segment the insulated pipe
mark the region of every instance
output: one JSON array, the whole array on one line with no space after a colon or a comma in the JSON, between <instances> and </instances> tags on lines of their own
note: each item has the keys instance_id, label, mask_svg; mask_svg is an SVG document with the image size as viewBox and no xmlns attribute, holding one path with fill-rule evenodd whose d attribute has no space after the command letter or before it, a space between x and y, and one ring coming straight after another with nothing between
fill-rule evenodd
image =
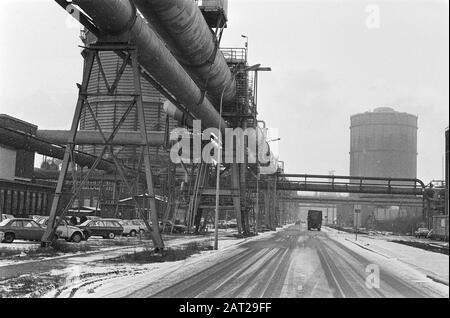
<instances>
[{"instance_id":1,"label":"insulated pipe","mask_svg":"<svg viewBox=\"0 0 450 318\"><path fill-rule=\"evenodd\" d=\"M224 57L218 46L218 42L209 27L195 1L177 0L133 0L139 10L147 20L151 26L161 37L167 44L177 59L194 79L200 87L205 87L211 100L218 108L222 91L225 89L224 96L224 104L232 103L236 94L236 81L230 70Z\"/></svg>"},{"instance_id":2,"label":"insulated pipe","mask_svg":"<svg viewBox=\"0 0 450 318\"><path fill-rule=\"evenodd\" d=\"M113 145L121 145L140 146L145 145L145 142L142 138L140 132L134 131L119 131L111 143ZM36 134L37 138L42 139L55 144L66 144L70 134L70 131L66 130L37 130ZM102 145L105 143L99 131L90 131L82 130L77 132L75 143L77 145ZM149 146L154 147L159 147L165 144L165 132L149 132L148 135ZM111 132L104 132L106 138L109 138Z\"/></svg>"},{"instance_id":3,"label":"insulated pipe","mask_svg":"<svg viewBox=\"0 0 450 318\"><path fill-rule=\"evenodd\" d=\"M164 112L172 118L184 125L186 125L192 127L193 123L192 118L189 117L172 103L168 100L164 102L163 107Z\"/></svg>"},{"instance_id":4,"label":"insulated pipe","mask_svg":"<svg viewBox=\"0 0 450 318\"><path fill-rule=\"evenodd\" d=\"M209 100L203 96L202 92L194 81L179 63L159 37L136 11L134 5L128 0L75 0L71 3L79 6L91 19L95 25L101 32L98 38L113 41L132 41L137 47L139 51L138 59L140 64L144 68L182 104L198 119L202 120L202 127L207 128L221 128L223 134L228 126ZM268 148L267 143L263 143L263 147ZM271 154L271 163L273 164L273 155Z\"/></svg>"},{"instance_id":5,"label":"insulated pipe","mask_svg":"<svg viewBox=\"0 0 450 318\"><path fill-rule=\"evenodd\" d=\"M104 33L105 37L117 35L116 41L120 40L125 41L131 40L137 47L139 51L139 63L162 85L177 98L178 101L191 111L195 117L201 119L203 127L219 127L220 120L223 128L228 127L217 111L208 99L204 97L202 92L193 80L178 62L155 32L148 25L142 17L137 13L132 3L128 0L74 0L73 3L79 6L84 12L90 16L97 28Z\"/></svg>"},{"instance_id":6,"label":"insulated pipe","mask_svg":"<svg viewBox=\"0 0 450 318\"><path fill-rule=\"evenodd\" d=\"M0 144L16 149L20 149L38 153L50 157L60 159L64 158L65 151L64 147L52 145L51 143L38 139L34 136L29 135L24 133L11 130L6 128L0 127ZM74 160L77 165L90 168L94 163L97 157L77 152L74 152ZM96 169L110 172L116 170L114 163L105 160L101 160Z\"/></svg>"}]
</instances>

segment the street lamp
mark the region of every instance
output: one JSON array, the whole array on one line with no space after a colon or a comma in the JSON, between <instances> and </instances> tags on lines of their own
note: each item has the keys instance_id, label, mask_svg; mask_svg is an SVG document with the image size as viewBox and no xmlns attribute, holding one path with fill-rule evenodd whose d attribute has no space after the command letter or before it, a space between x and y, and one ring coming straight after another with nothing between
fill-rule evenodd
<instances>
[{"instance_id":1,"label":"street lamp","mask_svg":"<svg viewBox=\"0 0 450 318\"><path fill-rule=\"evenodd\" d=\"M254 87L253 89L255 98L254 101L255 105L257 105L258 99L258 73L261 72L270 72L273 70L269 67L261 67L260 65L256 68L252 70L255 72L254 81Z\"/></svg>"},{"instance_id":2,"label":"street lamp","mask_svg":"<svg viewBox=\"0 0 450 318\"><path fill-rule=\"evenodd\" d=\"M255 219L255 232L256 236L258 234L259 212L259 186L260 176L259 155L259 151L257 151L256 158L257 166L257 170L256 187L257 185L256 194ZM273 70L269 67L263 67L259 64L255 66L257 67L251 67L250 69L255 72L254 83L254 89L253 87L254 95L254 103L257 108L258 86L258 72L260 71L264 71L269 72ZM257 128L256 133L256 137L258 141L258 132L259 130ZM265 122L264 125L265 127Z\"/></svg>"},{"instance_id":3,"label":"street lamp","mask_svg":"<svg viewBox=\"0 0 450 318\"><path fill-rule=\"evenodd\" d=\"M222 139L221 130L221 121L219 124L219 148L218 153L219 153L217 165L216 186L215 211L215 222L214 245L214 249L218 251L218 225L220 202L220 176L221 154L221 143ZM247 68L242 71L246 72L255 71L255 95L256 97L257 83L257 75L259 71L271 71L271 67L261 67L261 64L256 64ZM258 220L259 208L259 183L260 175L258 153L257 151L257 191L256 214L256 226L255 231L257 235ZM219 114L222 119L223 105L223 96L226 88L224 88L221 96ZM244 35L240 35L246 39L246 59L247 61L248 45L248 37ZM279 138L273 141L281 140ZM237 73L232 75L236 76ZM256 133L258 134L258 129Z\"/></svg>"},{"instance_id":4,"label":"street lamp","mask_svg":"<svg viewBox=\"0 0 450 318\"><path fill-rule=\"evenodd\" d=\"M244 35L241 35L242 38L246 39L245 47L246 49L246 62L248 59L248 51L249 41L248 36Z\"/></svg>"}]
</instances>

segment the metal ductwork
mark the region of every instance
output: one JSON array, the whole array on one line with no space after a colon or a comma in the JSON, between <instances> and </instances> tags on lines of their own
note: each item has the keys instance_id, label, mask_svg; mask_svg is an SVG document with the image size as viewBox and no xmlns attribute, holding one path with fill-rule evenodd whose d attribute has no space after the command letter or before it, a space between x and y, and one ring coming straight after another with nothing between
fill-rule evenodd
<instances>
[{"instance_id":1,"label":"metal ductwork","mask_svg":"<svg viewBox=\"0 0 450 318\"><path fill-rule=\"evenodd\" d=\"M191 111L195 117L201 119L203 127L219 127L219 123L222 122L222 128L228 127L225 122L211 103L204 95L194 81L179 63L159 37L149 26L146 22L137 12L133 4L128 0L74 0L73 3L79 6L85 13L89 15L95 25L105 36L100 36L100 41L103 38L110 40L112 36L116 36L114 40L131 41L136 45L139 50L139 63L162 85L175 96L178 101Z\"/></svg>"},{"instance_id":2,"label":"metal ductwork","mask_svg":"<svg viewBox=\"0 0 450 318\"><path fill-rule=\"evenodd\" d=\"M218 109L222 93L224 91L223 100L225 104L233 102L236 94L236 82L219 47L218 41L209 27L195 1L177 0L133 0L139 10L158 34L166 43L174 55L181 64L195 80L199 87L205 88L211 101L212 100Z\"/></svg>"},{"instance_id":3,"label":"metal ductwork","mask_svg":"<svg viewBox=\"0 0 450 318\"><path fill-rule=\"evenodd\" d=\"M128 145L139 146L146 145L139 131L119 131L111 143L113 145ZM67 144L67 141L70 135L70 131L66 130L37 130L36 134L37 138L42 139L51 143L63 145L63 144ZM77 132L75 144L80 145L102 145L105 143L101 134L97 131L92 131L82 130ZM149 146L154 147L159 147L165 144L165 132L149 132L148 135ZM106 138L109 138L111 132L104 132Z\"/></svg>"},{"instance_id":4,"label":"metal ductwork","mask_svg":"<svg viewBox=\"0 0 450 318\"><path fill-rule=\"evenodd\" d=\"M65 152L65 148L61 146L57 146L42 140L38 139L34 136L2 127L0 127L0 144L16 149L21 149L38 153L52 158L63 159ZM91 168L97 157L77 152L74 152L74 161L78 166ZM111 172L116 170L114 163L105 160L101 160L96 169Z\"/></svg>"}]
</instances>

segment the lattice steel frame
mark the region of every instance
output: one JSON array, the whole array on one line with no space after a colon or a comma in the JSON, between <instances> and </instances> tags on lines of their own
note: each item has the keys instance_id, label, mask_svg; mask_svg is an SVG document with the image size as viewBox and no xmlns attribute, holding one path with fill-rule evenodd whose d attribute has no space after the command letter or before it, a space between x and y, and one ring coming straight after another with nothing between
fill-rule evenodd
<instances>
[{"instance_id":1,"label":"lattice steel frame","mask_svg":"<svg viewBox=\"0 0 450 318\"><path fill-rule=\"evenodd\" d=\"M95 43L84 48L85 66L82 84L78 85L79 94L73 118L69 137L54 197L51 208L48 226L41 240L43 246L49 245L55 236L55 232L64 215L68 211L90 176L107 152L111 155L117 170L131 197L133 197L141 217L144 221L151 235L154 247L158 251L164 248L164 243L159 229L158 214L150 158L149 143L146 128L141 88L141 72L138 57L137 48L129 43ZM147 188L147 194L150 210L150 216L151 226L146 218L140 203L134 196L135 191L127 180L126 171L114 153L111 143L127 117L134 107L136 107L141 135L145 142L142 148ZM68 173L69 164L74 165L72 160L75 149L75 140L79 126L82 112L86 107L93 118L104 141L103 147L94 164L87 173L81 182L73 186L71 198L66 206L61 209L60 205L65 181ZM102 73L108 91L100 94L107 96L129 96L131 101L128 109L114 128L110 136L106 137L88 100L89 96L88 88L95 60L97 61ZM101 51L111 51L123 57L123 66L118 70L113 85L109 84L102 68L100 55ZM132 66L135 92L128 94L118 94L117 87L127 65ZM61 216L56 223L56 215ZM100 93L94 93L98 97Z\"/></svg>"}]
</instances>

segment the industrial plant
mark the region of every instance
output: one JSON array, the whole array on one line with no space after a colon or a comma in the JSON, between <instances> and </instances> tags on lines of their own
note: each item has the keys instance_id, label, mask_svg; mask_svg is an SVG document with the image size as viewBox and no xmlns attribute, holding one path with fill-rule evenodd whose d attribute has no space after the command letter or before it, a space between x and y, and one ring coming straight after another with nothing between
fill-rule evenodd
<instances>
[{"instance_id":1,"label":"industrial plant","mask_svg":"<svg viewBox=\"0 0 450 318\"><path fill-rule=\"evenodd\" d=\"M441 129L445 139L445 180L419 180L418 175L418 137L421 133L421 115L402 112L394 105L372 105L372 109L352 115L343 131L350 133L348 175L306 173L295 173L273 147L285 137L274 139L260 111L259 86L276 71L261 61L249 61L249 46L226 48L221 44L223 35L231 26L229 17L234 14L229 8L227 0L54 0L57 5L80 23L82 76L77 84L78 98L70 105L61 106L72 118L66 129L43 129L40 122L28 122L7 114L0 115L0 297L21 297L21 291L10 295L5 284L13 284L21 272L8 263L2 264L4 250L18 242L35 241L33 249L48 251L61 249L61 243L69 250L84 246L104 261L108 257L118 262L139 252L161 260L163 265L179 244L209 244L201 253L232 253L210 270L187 262L184 266L193 273L165 274L159 278L168 283L162 287L150 280L159 275L143 270L114 277L97 273L102 281L82 280L78 286L67 284L54 289L39 287L49 296L111 297L107 282L128 277L124 285L137 288L114 290L114 297L292 297L398 297L448 297L448 191L449 157L448 127ZM356 291L352 284L366 285L364 276L359 283L346 283L344 277L353 277L340 255L361 248L365 262L347 266L364 274L366 264L373 262L368 250L388 251L391 245L447 257L447 282L428 273L429 294L406 279L390 280L388 289ZM320 294L311 283L297 281L297 269L309 275L305 259L332 273L320 278L329 294ZM225 134L234 133L231 148L226 154ZM223 249L232 240L237 241L236 254ZM183 139L189 142L188 148L176 148ZM52 269L51 260L43 260L43 268ZM379 265L384 270L390 266L384 258ZM208 163L195 153L212 157ZM27 236L28 228L34 228L33 236ZM256 266L269 266L267 272Z\"/></svg>"}]
</instances>

